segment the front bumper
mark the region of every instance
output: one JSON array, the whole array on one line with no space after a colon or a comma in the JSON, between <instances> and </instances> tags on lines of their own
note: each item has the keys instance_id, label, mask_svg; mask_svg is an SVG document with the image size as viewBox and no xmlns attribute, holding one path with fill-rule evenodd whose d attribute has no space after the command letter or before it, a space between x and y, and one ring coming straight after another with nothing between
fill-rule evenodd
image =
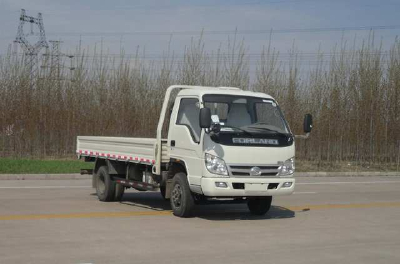
<instances>
[{"instance_id":1,"label":"front bumper","mask_svg":"<svg viewBox=\"0 0 400 264\"><path fill-rule=\"evenodd\" d=\"M202 193L206 196L213 197L236 197L259 196L268 196L289 195L293 193L295 185L295 178L243 178L245 177L237 178L222 178L201 178L201 189ZM226 188L216 187L216 182L224 182L228 185ZM282 185L287 182L292 183L290 187L283 187Z\"/></svg>"}]
</instances>

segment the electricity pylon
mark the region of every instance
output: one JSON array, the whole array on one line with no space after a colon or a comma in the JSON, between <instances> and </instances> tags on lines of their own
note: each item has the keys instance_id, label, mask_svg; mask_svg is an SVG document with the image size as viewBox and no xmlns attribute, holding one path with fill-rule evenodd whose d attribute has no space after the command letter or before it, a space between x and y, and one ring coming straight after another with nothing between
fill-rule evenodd
<instances>
[{"instance_id":1,"label":"electricity pylon","mask_svg":"<svg viewBox=\"0 0 400 264\"><path fill-rule=\"evenodd\" d=\"M33 80L36 74L38 67L38 54L42 48L49 48L48 44L46 40L45 32L43 22L42 14L39 12L37 17L27 16L25 10L21 9L20 21L16 38L14 43L19 43L22 48L24 52L25 67L30 71L30 77L31 85L33 85ZM28 41L27 36L34 35L33 29L36 24L39 30L39 38L37 42L32 44ZM24 27L25 23L30 23L31 29L30 33L26 34L24 32Z\"/></svg>"},{"instance_id":2,"label":"electricity pylon","mask_svg":"<svg viewBox=\"0 0 400 264\"><path fill-rule=\"evenodd\" d=\"M60 48L61 41L57 41L51 40L52 41L48 41L52 44L52 47L50 55L51 56L50 59L51 64L50 67L50 78L59 80L60 78L61 56L62 56Z\"/></svg>"}]
</instances>

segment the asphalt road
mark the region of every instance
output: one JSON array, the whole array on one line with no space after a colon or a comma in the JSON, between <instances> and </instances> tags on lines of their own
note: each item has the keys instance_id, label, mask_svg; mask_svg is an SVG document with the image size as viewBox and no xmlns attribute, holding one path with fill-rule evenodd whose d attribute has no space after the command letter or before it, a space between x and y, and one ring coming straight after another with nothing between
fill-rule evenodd
<instances>
[{"instance_id":1,"label":"asphalt road","mask_svg":"<svg viewBox=\"0 0 400 264\"><path fill-rule=\"evenodd\" d=\"M245 205L215 205L198 207L196 218L182 219L172 216L168 202L163 201L158 193L128 192L121 203L103 203L98 201L88 180L72 180L0 181L0 263L173 263L367 263L400 263L400 177L299 177L295 193L291 196L274 198L272 210L264 217L254 217L249 214Z\"/></svg>"}]
</instances>

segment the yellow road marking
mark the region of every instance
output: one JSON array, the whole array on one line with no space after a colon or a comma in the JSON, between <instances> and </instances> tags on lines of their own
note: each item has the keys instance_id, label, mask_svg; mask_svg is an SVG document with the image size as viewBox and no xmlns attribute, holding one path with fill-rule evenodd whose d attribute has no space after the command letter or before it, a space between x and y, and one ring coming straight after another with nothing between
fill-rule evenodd
<instances>
[{"instance_id":1,"label":"yellow road marking","mask_svg":"<svg viewBox=\"0 0 400 264\"><path fill-rule=\"evenodd\" d=\"M100 212L82 213L60 214L42 214L20 215L0 215L0 220L24 220L45 219L58 219L81 218L104 218L121 217L142 216L165 215L172 215L171 211L139 211L135 212Z\"/></svg>"},{"instance_id":2,"label":"yellow road marking","mask_svg":"<svg viewBox=\"0 0 400 264\"><path fill-rule=\"evenodd\" d=\"M327 204L317 205L297 206L293 206L285 207L288 209L293 211L297 211L306 209L315 210L336 209L341 209L360 208L364 208L385 207L400 207L400 202L384 202L380 203L376 203L358 204Z\"/></svg>"},{"instance_id":3,"label":"yellow road marking","mask_svg":"<svg viewBox=\"0 0 400 264\"><path fill-rule=\"evenodd\" d=\"M59 214L41 214L19 215L0 215L0 220L26 220L49 219L63 219L86 218L117 218L122 217L145 216L161 216L172 215L172 211L138 211L134 212L99 212L81 213ZM295 206L282 206L282 207L293 211L310 210L344 209L360 208L395 207L400 207L400 202L386 202L382 203L353 204L329 204L317 205Z\"/></svg>"}]
</instances>

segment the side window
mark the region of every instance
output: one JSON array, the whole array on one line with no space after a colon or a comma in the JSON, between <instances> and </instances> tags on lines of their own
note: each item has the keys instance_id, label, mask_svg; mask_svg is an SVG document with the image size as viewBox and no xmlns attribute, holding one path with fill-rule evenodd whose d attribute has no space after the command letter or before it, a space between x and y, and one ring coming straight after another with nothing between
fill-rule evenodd
<instances>
[{"instance_id":1,"label":"side window","mask_svg":"<svg viewBox=\"0 0 400 264\"><path fill-rule=\"evenodd\" d=\"M191 135L194 142L198 143L200 141L200 137L201 129L199 123L199 115L200 111L199 106L199 100L194 98L183 98L182 100L181 98L178 114L176 125L183 125L188 127Z\"/></svg>"}]
</instances>

